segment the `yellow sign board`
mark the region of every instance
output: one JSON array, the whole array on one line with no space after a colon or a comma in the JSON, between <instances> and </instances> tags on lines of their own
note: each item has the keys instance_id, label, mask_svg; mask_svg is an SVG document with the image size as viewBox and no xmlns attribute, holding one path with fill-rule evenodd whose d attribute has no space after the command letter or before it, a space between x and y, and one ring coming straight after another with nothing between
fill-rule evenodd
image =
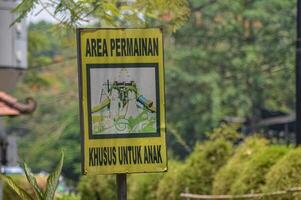
<instances>
[{"instance_id":1,"label":"yellow sign board","mask_svg":"<svg viewBox=\"0 0 301 200\"><path fill-rule=\"evenodd\" d=\"M153 28L146 29L77 29L78 56L79 88L81 123L82 147L82 174L105 174L124 173L157 172L167 171L167 159L165 125L165 105L164 82L163 53L163 38L161 29Z\"/></svg>"}]
</instances>

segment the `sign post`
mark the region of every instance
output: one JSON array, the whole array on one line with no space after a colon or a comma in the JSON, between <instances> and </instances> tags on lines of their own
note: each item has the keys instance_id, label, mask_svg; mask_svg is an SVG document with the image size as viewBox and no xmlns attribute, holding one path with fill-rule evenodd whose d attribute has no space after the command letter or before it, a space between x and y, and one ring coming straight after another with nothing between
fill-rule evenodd
<instances>
[{"instance_id":1,"label":"sign post","mask_svg":"<svg viewBox=\"0 0 301 200\"><path fill-rule=\"evenodd\" d=\"M127 175L125 174L117 174L116 176L117 190L117 194L118 200L127 200Z\"/></svg>"},{"instance_id":2,"label":"sign post","mask_svg":"<svg viewBox=\"0 0 301 200\"><path fill-rule=\"evenodd\" d=\"M165 127L165 103L163 53L163 38L161 29L155 28L145 29L77 29L78 59L79 90L81 125L82 149L82 173L86 175L109 174L117 174L118 191L118 199L126 199L126 173L167 172L167 159Z\"/></svg>"},{"instance_id":3,"label":"sign post","mask_svg":"<svg viewBox=\"0 0 301 200\"><path fill-rule=\"evenodd\" d=\"M297 27L296 25L297 30L296 49L296 144L297 146L301 145L301 0L298 0L297 3L297 16L296 21Z\"/></svg>"}]
</instances>

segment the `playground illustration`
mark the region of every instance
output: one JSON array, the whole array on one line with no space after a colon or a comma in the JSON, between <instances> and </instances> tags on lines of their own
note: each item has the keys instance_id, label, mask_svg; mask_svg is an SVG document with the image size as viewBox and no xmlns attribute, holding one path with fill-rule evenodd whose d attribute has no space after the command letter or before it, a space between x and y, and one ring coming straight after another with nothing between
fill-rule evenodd
<instances>
[{"instance_id":1,"label":"playground illustration","mask_svg":"<svg viewBox=\"0 0 301 200\"><path fill-rule=\"evenodd\" d=\"M91 105L92 125L92 135L107 134L124 134L147 133L155 133L157 128L156 111L155 78L153 69L149 73L143 72L143 69L137 68L115 68L108 71L107 69L93 69L98 71L94 77L94 83L98 83L98 89L97 87L93 90L91 95L94 101ZM97 76L97 74L101 74L101 76Z\"/></svg>"}]
</instances>

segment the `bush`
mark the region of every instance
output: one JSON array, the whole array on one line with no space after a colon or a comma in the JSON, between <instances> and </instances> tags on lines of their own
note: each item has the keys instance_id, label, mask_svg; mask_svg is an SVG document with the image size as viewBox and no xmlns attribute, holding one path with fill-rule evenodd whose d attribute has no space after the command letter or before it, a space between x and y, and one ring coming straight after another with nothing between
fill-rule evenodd
<instances>
[{"instance_id":1,"label":"bush","mask_svg":"<svg viewBox=\"0 0 301 200\"><path fill-rule=\"evenodd\" d=\"M232 143L229 142L222 138L221 139L217 139L213 141L208 141L201 145L197 145L194 151L188 159L186 167L184 170L182 178L185 182L187 188L188 186L189 192L201 194L210 194L212 190L212 185L214 177L219 168L223 166L231 155L232 155L233 149Z\"/></svg>"},{"instance_id":2,"label":"bush","mask_svg":"<svg viewBox=\"0 0 301 200\"><path fill-rule=\"evenodd\" d=\"M214 178L212 193L215 194L230 194L232 186L237 178L241 175L240 174L245 167L246 164L252 156L263 149L267 144L267 140L264 139L257 136L253 136L253 137L248 138L236 149L235 153L232 158L228 161L226 165L221 168L217 173Z\"/></svg>"},{"instance_id":3,"label":"bush","mask_svg":"<svg viewBox=\"0 0 301 200\"><path fill-rule=\"evenodd\" d=\"M241 139L241 134L236 130L239 128L238 124L230 124L222 123L221 122L220 127L215 128L211 131L206 133L206 134L211 141L218 139L223 138L228 141L232 142L236 142L239 139Z\"/></svg>"},{"instance_id":4,"label":"bush","mask_svg":"<svg viewBox=\"0 0 301 200\"><path fill-rule=\"evenodd\" d=\"M233 184L231 188L231 194L242 194L255 193L259 193L263 192L262 190L262 186L265 185L265 176L273 165L282 157L288 152L289 148L282 146L269 146L262 150L263 151L258 152L246 163L245 167L239 175L236 180Z\"/></svg>"},{"instance_id":5,"label":"bush","mask_svg":"<svg viewBox=\"0 0 301 200\"><path fill-rule=\"evenodd\" d=\"M75 195L63 195L63 196L56 199L57 200L80 200L80 197Z\"/></svg>"},{"instance_id":6,"label":"bush","mask_svg":"<svg viewBox=\"0 0 301 200\"><path fill-rule=\"evenodd\" d=\"M102 175L100 176L82 176L79 183L78 187L78 191L81 198L81 199L86 200L86 199L93 200L110 200L117 199L116 188L117 188L115 175Z\"/></svg>"},{"instance_id":7,"label":"bush","mask_svg":"<svg viewBox=\"0 0 301 200\"><path fill-rule=\"evenodd\" d=\"M163 175L163 173L147 173L143 174L134 174L129 176L128 185L128 189L129 193L128 198L130 200L142 200L140 199L147 200L152 200L156 199L156 191L158 187L159 182Z\"/></svg>"},{"instance_id":8,"label":"bush","mask_svg":"<svg viewBox=\"0 0 301 200\"><path fill-rule=\"evenodd\" d=\"M188 188L189 192L201 194L210 194L212 187L213 178L216 171L225 163L232 153L233 148L231 142L227 141L223 138L219 138L212 141L208 141L203 144L197 144L190 156L187 160L185 164L173 163L170 168L172 168L163 178L160 182L157 192L157 200L181 200L180 193L185 192Z\"/></svg>"},{"instance_id":9,"label":"bush","mask_svg":"<svg viewBox=\"0 0 301 200\"><path fill-rule=\"evenodd\" d=\"M169 199L173 200L180 199L180 193L184 192L187 190L192 193L205 194L210 194L212 189L212 185L214 176L217 170L224 165L233 153L233 147L232 143L237 139L239 135L237 131L236 132L237 126L235 125L229 125L223 124L218 128L213 129L213 131L206 133L209 137L209 140L201 144L196 144L194 150L187 159L184 165L176 168L176 173L166 175L160 183L159 191L158 189L157 194L157 198L162 200ZM160 188L166 188L166 192Z\"/></svg>"},{"instance_id":10,"label":"bush","mask_svg":"<svg viewBox=\"0 0 301 200\"><path fill-rule=\"evenodd\" d=\"M297 148L297 149L292 150L281 159L274 165L266 176L266 184L264 187L264 191L267 192L273 192L281 190L286 190L291 188L300 187L301 187L301 153L301 148ZM289 200L293 199L292 197L288 196L284 196L277 199L285 200L285 199ZM295 198L296 199L301 199L300 195L299 197Z\"/></svg>"},{"instance_id":11,"label":"bush","mask_svg":"<svg viewBox=\"0 0 301 200\"><path fill-rule=\"evenodd\" d=\"M180 178L182 177L183 167L184 169L184 164L180 162L174 161L170 161L169 164L169 171L163 175L163 176L158 185L158 187L156 193L156 200L179 200L181 199L179 195L180 193L184 191L183 189L185 186Z\"/></svg>"}]
</instances>

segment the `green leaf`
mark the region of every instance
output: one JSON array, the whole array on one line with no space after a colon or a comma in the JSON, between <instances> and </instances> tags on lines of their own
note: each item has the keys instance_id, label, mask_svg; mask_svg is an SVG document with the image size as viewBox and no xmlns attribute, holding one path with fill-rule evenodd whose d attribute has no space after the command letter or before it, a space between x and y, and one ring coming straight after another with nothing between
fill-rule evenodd
<instances>
[{"instance_id":1,"label":"green leaf","mask_svg":"<svg viewBox=\"0 0 301 200\"><path fill-rule=\"evenodd\" d=\"M111 11L113 16L120 16L120 12L119 11L114 4L110 3L107 3L105 6L106 9L110 11Z\"/></svg>"},{"instance_id":2,"label":"green leaf","mask_svg":"<svg viewBox=\"0 0 301 200\"><path fill-rule=\"evenodd\" d=\"M29 194L15 183L11 177L5 176L0 174L0 178L6 182L11 188L14 192L16 192L19 197L23 200L34 200Z\"/></svg>"},{"instance_id":3,"label":"green leaf","mask_svg":"<svg viewBox=\"0 0 301 200\"><path fill-rule=\"evenodd\" d=\"M34 176L31 172L26 163L23 163L23 164L22 168L24 169L28 182L31 184L34 189L36 196L38 200L43 200L43 197L44 195L41 189L38 185L36 180Z\"/></svg>"},{"instance_id":4,"label":"green leaf","mask_svg":"<svg viewBox=\"0 0 301 200\"><path fill-rule=\"evenodd\" d=\"M16 22L20 22L22 19L26 17L31 10L33 10L38 1L36 0L25 0L27 1L23 1L16 6L12 11L13 12L18 14L17 18L16 18L10 26L14 25Z\"/></svg>"},{"instance_id":5,"label":"green leaf","mask_svg":"<svg viewBox=\"0 0 301 200\"><path fill-rule=\"evenodd\" d=\"M57 186L58 186L59 179L61 172L63 164L64 154L62 151L60 160L54 171L48 176L47 181L45 196L44 200L53 200Z\"/></svg>"}]
</instances>

